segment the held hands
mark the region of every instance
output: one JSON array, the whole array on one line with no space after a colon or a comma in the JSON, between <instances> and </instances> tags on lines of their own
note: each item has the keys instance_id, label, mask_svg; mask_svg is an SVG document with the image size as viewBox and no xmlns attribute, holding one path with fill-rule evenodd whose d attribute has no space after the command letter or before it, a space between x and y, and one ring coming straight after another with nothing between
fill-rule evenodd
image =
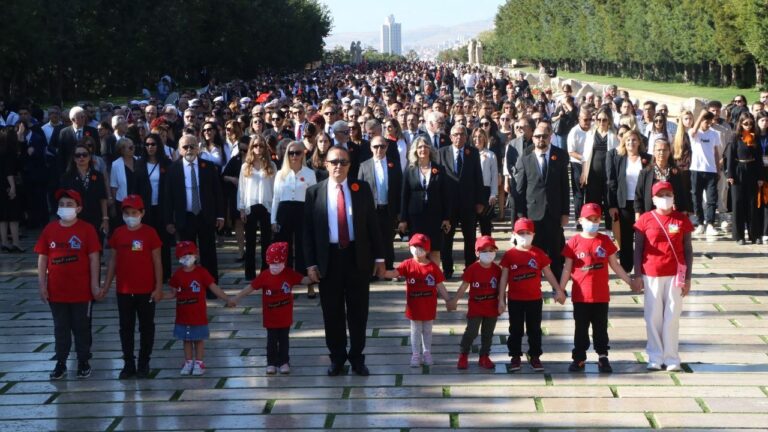
<instances>
[{"instance_id":1,"label":"held hands","mask_svg":"<svg viewBox=\"0 0 768 432\"><path fill-rule=\"evenodd\" d=\"M684 297L685 297L689 294L691 287L691 280L689 279L690 280L686 280L681 292L681 296Z\"/></svg>"},{"instance_id":2,"label":"held hands","mask_svg":"<svg viewBox=\"0 0 768 432\"><path fill-rule=\"evenodd\" d=\"M240 220L244 223L248 222L247 221L247 216L244 210L240 210Z\"/></svg>"},{"instance_id":3,"label":"held hands","mask_svg":"<svg viewBox=\"0 0 768 432\"><path fill-rule=\"evenodd\" d=\"M400 222L398 225L398 232L402 234L405 234L407 231L407 223L405 222Z\"/></svg>"},{"instance_id":4,"label":"held hands","mask_svg":"<svg viewBox=\"0 0 768 432\"><path fill-rule=\"evenodd\" d=\"M477 214L481 214L483 211L485 206L482 204L477 204L476 203L475 208Z\"/></svg>"},{"instance_id":5,"label":"held hands","mask_svg":"<svg viewBox=\"0 0 768 432\"><path fill-rule=\"evenodd\" d=\"M156 303L157 303L163 300L164 296L161 288L153 291L151 295L151 300Z\"/></svg>"},{"instance_id":6,"label":"held hands","mask_svg":"<svg viewBox=\"0 0 768 432\"><path fill-rule=\"evenodd\" d=\"M498 313L499 315L503 314L506 310L506 303L503 301L499 301L498 306Z\"/></svg>"},{"instance_id":7,"label":"held hands","mask_svg":"<svg viewBox=\"0 0 768 432\"><path fill-rule=\"evenodd\" d=\"M48 303L49 296L48 291L46 287L41 287L39 291L41 300L44 303Z\"/></svg>"},{"instance_id":8,"label":"held hands","mask_svg":"<svg viewBox=\"0 0 768 432\"><path fill-rule=\"evenodd\" d=\"M316 266L313 266L308 269L308 276L312 282L313 283L319 283L320 281L320 275L318 270Z\"/></svg>"},{"instance_id":9,"label":"held hands","mask_svg":"<svg viewBox=\"0 0 768 432\"><path fill-rule=\"evenodd\" d=\"M447 298L449 299L445 299L445 303L446 311L450 312L453 311L457 310L457 308L458 298L452 298L454 299Z\"/></svg>"},{"instance_id":10,"label":"held hands","mask_svg":"<svg viewBox=\"0 0 768 432\"><path fill-rule=\"evenodd\" d=\"M235 300L230 297L231 298L227 298L226 302L225 307L230 308L238 307L237 306L237 304Z\"/></svg>"},{"instance_id":11,"label":"held hands","mask_svg":"<svg viewBox=\"0 0 768 432\"><path fill-rule=\"evenodd\" d=\"M642 293L644 289L644 283L642 278L640 277L636 277L630 282L632 282L630 286L631 290L636 293Z\"/></svg>"},{"instance_id":12,"label":"held hands","mask_svg":"<svg viewBox=\"0 0 768 432\"><path fill-rule=\"evenodd\" d=\"M619 212L618 208L610 208L609 211L609 213L611 217L613 220L617 220L619 217Z\"/></svg>"},{"instance_id":13,"label":"held hands","mask_svg":"<svg viewBox=\"0 0 768 432\"><path fill-rule=\"evenodd\" d=\"M566 300L566 295L564 291L562 290L557 290L554 297L555 302L561 305L564 305Z\"/></svg>"},{"instance_id":14,"label":"held hands","mask_svg":"<svg viewBox=\"0 0 768 432\"><path fill-rule=\"evenodd\" d=\"M443 220L441 226L441 230L446 233L451 230L451 225L449 221L447 220Z\"/></svg>"}]
</instances>

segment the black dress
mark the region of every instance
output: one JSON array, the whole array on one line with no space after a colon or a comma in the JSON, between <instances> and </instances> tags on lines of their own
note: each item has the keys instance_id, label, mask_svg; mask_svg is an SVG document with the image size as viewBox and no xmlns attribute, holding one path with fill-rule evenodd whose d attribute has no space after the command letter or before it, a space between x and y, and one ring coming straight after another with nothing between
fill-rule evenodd
<instances>
[{"instance_id":1,"label":"black dress","mask_svg":"<svg viewBox=\"0 0 768 432\"><path fill-rule=\"evenodd\" d=\"M11 200L8 195L8 191L10 187L7 177L11 176L16 177L18 173L18 158L15 148L6 148L0 155L0 221L7 222L17 222L21 220L20 190L19 185L16 185L16 196Z\"/></svg>"},{"instance_id":2,"label":"black dress","mask_svg":"<svg viewBox=\"0 0 768 432\"><path fill-rule=\"evenodd\" d=\"M590 165L589 172L587 177L588 181L586 186L585 195L585 203L596 203L602 205L606 202L607 182L606 160L608 149L608 135L601 137L599 133L594 133L594 139L593 150Z\"/></svg>"},{"instance_id":3,"label":"black dress","mask_svg":"<svg viewBox=\"0 0 768 432\"><path fill-rule=\"evenodd\" d=\"M103 218L101 206L101 200L107 200L107 195L105 181L102 173L90 167L85 176L81 176L78 170L66 172L61 179L60 183L60 187L64 189L73 189L80 193L83 201L82 210L78 217L93 226L99 234L103 235L100 228Z\"/></svg>"},{"instance_id":4,"label":"black dress","mask_svg":"<svg viewBox=\"0 0 768 432\"><path fill-rule=\"evenodd\" d=\"M410 234L419 233L423 234L431 238L431 251L441 251L443 236L441 228L442 220L450 220L451 208L451 193L447 175L444 168L437 164L432 164L430 176L425 188L425 179L421 178L420 168L416 166L408 166L403 179L403 184L400 220L407 223Z\"/></svg>"}]
</instances>

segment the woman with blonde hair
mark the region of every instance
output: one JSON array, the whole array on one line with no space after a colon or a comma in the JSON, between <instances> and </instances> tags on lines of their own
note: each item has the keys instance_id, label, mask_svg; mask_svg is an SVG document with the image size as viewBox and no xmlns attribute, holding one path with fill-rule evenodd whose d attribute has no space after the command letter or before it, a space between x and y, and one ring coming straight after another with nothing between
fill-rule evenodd
<instances>
[{"instance_id":1,"label":"woman with blonde hair","mask_svg":"<svg viewBox=\"0 0 768 432\"><path fill-rule=\"evenodd\" d=\"M490 236L492 231L492 225L493 211L497 201L499 172L496 155L489 148L489 142L488 135L482 127L475 129L472 133L472 143L479 151L481 163L481 168L483 180L483 202L487 203L484 207L484 211L478 215L478 220L480 227L481 234L484 236Z\"/></svg>"},{"instance_id":2,"label":"woman with blonde hair","mask_svg":"<svg viewBox=\"0 0 768 432\"><path fill-rule=\"evenodd\" d=\"M270 209L272 204L275 175L277 170L275 164L270 160L271 154L265 138L259 134L252 137L240 172L237 199L237 207L240 213L240 218L245 224L245 279L250 280L255 279L255 251L256 229L260 230L261 250L261 270L267 269L266 251L271 241Z\"/></svg>"}]
</instances>

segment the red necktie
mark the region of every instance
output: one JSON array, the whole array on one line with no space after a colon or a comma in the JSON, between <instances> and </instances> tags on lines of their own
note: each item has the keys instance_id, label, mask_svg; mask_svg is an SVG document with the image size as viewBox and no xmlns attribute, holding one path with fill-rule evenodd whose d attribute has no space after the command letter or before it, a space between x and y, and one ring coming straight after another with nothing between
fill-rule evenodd
<instances>
[{"instance_id":1,"label":"red necktie","mask_svg":"<svg viewBox=\"0 0 768 432\"><path fill-rule=\"evenodd\" d=\"M339 247L344 248L348 247L350 243L346 208L344 191L341 184L337 184L338 193L337 194L337 207L338 229L338 241Z\"/></svg>"}]
</instances>

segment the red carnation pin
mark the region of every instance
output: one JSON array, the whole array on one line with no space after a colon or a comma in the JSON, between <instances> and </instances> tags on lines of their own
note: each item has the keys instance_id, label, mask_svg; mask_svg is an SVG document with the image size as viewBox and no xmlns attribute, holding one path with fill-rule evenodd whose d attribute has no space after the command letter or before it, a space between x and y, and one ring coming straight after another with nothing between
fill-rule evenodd
<instances>
[{"instance_id":1,"label":"red carnation pin","mask_svg":"<svg viewBox=\"0 0 768 432\"><path fill-rule=\"evenodd\" d=\"M647 165L648 163L648 159L643 158L642 160L641 158L641 162L643 165Z\"/></svg>"},{"instance_id":2,"label":"red carnation pin","mask_svg":"<svg viewBox=\"0 0 768 432\"><path fill-rule=\"evenodd\" d=\"M672 168L671 171L673 175L677 175L678 171L677 168Z\"/></svg>"},{"instance_id":3,"label":"red carnation pin","mask_svg":"<svg viewBox=\"0 0 768 432\"><path fill-rule=\"evenodd\" d=\"M391 162L390 162L386 165L390 168L393 168L394 166L395 165Z\"/></svg>"},{"instance_id":4,"label":"red carnation pin","mask_svg":"<svg viewBox=\"0 0 768 432\"><path fill-rule=\"evenodd\" d=\"M437 168L432 168L432 174L437 174L438 172Z\"/></svg>"},{"instance_id":5,"label":"red carnation pin","mask_svg":"<svg viewBox=\"0 0 768 432\"><path fill-rule=\"evenodd\" d=\"M304 177L300 177L299 179L302 183L303 182L305 181Z\"/></svg>"},{"instance_id":6,"label":"red carnation pin","mask_svg":"<svg viewBox=\"0 0 768 432\"><path fill-rule=\"evenodd\" d=\"M90 137L91 135L90 131L86 131L84 132L85 136Z\"/></svg>"},{"instance_id":7,"label":"red carnation pin","mask_svg":"<svg viewBox=\"0 0 768 432\"><path fill-rule=\"evenodd\" d=\"M353 183L350 185L350 189L354 192L360 191L359 190L359 185L357 183Z\"/></svg>"},{"instance_id":8,"label":"red carnation pin","mask_svg":"<svg viewBox=\"0 0 768 432\"><path fill-rule=\"evenodd\" d=\"M96 181L97 180L97 176L96 175L92 175L91 178L92 181Z\"/></svg>"},{"instance_id":9,"label":"red carnation pin","mask_svg":"<svg viewBox=\"0 0 768 432\"><path fill-rule=\"evenodd\" d=\"M206 167L206 163L205 162L201 162L200 165L201 168L205 168Z\"/></svg>"},{"instance_id":10,"label":"red carnation pin","mask_svg":"<svg viewBox=\"0 0 768 432\"><path fill-rule=\"evenodd\" d=\"M557 155L552 155L551 158L551 160L556 161L557 159Z\"/></svg>"},{"instance_id":11,"label":"red carnation pin","mask_svg":"<svg viewBox=\"0 0 768 432\"><path fill-rule=\"evenodd\" d=\"M464 151L465 155L469 156L468 155L470 154L470 150L469 149L465 149Z\"/></svg>"}]
</instances>

